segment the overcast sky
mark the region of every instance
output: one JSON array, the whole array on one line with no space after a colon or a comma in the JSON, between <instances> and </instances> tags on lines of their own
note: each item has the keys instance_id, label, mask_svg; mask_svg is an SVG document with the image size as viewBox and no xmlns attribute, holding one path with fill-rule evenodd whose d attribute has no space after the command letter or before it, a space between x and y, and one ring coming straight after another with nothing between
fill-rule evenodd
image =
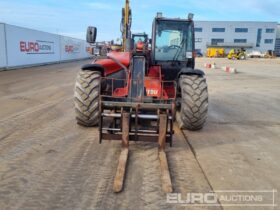
<instances>
[{"instance_id":1,"label":"overcast sky","mask_svg":"<svg viewBox=\"0 0 280 210\"><path fill-rule=\"evenodd\" d=\"M111 40L120 37L120 33L119 29L121 14L121 7L123 7L125 0L37 0L0 0L0 22L31 28L53 33L57 33L77 38L85 39L85 32L88 25L96 26L98 29L98 40ZM186 17L189 12L195 13L195 20L214 20L275 21L280 22L280 0L241 0L237 1L205 0L131 0L131 4L133 17L132 30L135 32L143 32L150 33L153 18L158 11L162 11L166 17Z\"/></svg>"}]
</instances>

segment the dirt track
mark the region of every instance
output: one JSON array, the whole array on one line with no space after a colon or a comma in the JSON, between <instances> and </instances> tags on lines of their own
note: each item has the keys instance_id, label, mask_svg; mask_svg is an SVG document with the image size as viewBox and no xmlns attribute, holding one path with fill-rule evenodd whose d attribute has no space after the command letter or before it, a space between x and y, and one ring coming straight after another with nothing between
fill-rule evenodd
<instances>
[{"instance_id":1,"label":"dirt track","mask_svg":"<svg viewBox=\"0 0 280 210\"><path fill-rule=\"evenodd\" d=\"M19 70L0 72L0 209L66 209L185 209L177 204L166 204L166 196L161 190L160 172L156 145L145 143L132 143L130 147L129 161L124 189L123 193L113 194L112 187L121 143L106 141L100 145L97 138L97 128L82 128L75 123L74 109L72 100L74 80L81 65L88 61L81 61ZM265 190L280 189L279 169L280 149L280 80L280 59L266 60L229 61L225 59L210 59L200 58L197 62L197 67L202 69L205 62L216 62L217 66L230 65L236 67L240 73L232 75L219 70L206 70L210 96L209 117L204 129L198 132L181 131L175 126L174 147L166 148L174 191L183 194L216 190ZM223 209L256 209L255 207L234 208L224 206ZM268 207L258 207L257 209L279 209L279 206L274 208ZM220 207L204 207L203 209L221 209ZM279 191L276 195L276 204L279 203ZM202 209L201 207L188 207L188 209Z\"/></svg>"}]
</instances>

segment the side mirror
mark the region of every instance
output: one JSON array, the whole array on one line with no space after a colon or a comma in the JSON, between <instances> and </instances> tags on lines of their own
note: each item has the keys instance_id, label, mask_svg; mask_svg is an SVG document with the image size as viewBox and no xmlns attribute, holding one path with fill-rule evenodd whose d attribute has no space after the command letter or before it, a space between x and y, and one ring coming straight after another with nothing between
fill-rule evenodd
<instances>
[{"instance_id":1,"label":"side mirror","mask_svg":"<svg viewBox=\"0 0 280 210\"><path fill-rule=\"evenodd\" d=\"M97 32L97 28L95 27L89 26L87 29L86 41L89 43L93 44L94 42L95 44Z\"/></svg>"}]
</instances>

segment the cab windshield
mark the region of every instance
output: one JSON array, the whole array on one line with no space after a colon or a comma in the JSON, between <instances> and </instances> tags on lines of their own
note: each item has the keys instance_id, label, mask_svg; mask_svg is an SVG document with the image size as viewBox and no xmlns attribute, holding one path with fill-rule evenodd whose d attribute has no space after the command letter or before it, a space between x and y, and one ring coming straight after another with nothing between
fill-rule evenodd
<instances>
[{"instance_id":1,"label":"cab windshield","mask_svg":"<svg viewBox=\"0 0 280 210\"><path fill-rule=\"evenodd\" d=\"M193 37L192 26L191 22L183 21L158 21L156 26L155 45L155 60L160 61L185 61L190 53L192 56L193 46Z\"/></svg>"}]
</instances>

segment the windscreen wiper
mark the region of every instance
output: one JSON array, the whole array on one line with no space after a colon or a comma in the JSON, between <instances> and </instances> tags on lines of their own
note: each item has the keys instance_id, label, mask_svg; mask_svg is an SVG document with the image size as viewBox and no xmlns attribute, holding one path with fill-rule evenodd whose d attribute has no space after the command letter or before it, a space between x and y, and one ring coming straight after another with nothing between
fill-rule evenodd
<instances>
[{"instance_id":1,"label":"windscreen wiper","mask_svg":"<svg viewBox=\"0 0 280 210\"><path fill-rule=\"evenodd\" d=\"M173 61L177 60L183 48L183 46L184 46L187 39L185 38L183 38L180 44L180 48L178 48L174 56L172 61Z\"/></svg>"}]
</instances>

